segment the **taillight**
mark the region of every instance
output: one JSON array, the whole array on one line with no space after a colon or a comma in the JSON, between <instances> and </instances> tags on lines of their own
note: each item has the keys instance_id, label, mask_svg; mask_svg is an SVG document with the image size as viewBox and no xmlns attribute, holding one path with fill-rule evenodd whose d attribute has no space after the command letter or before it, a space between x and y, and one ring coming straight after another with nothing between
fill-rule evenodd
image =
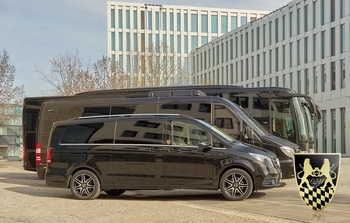
<instances>
[{"instance_id":1,"label":"taillight","mask_svg":"<svg viewBox=\"0 0 350 223\"><path fill-rule=\"evenodd\" d=\"M51 165L51 147L48 147L47 150L47 165Z\"/></svg>"},{"instance_id":2,"label":"taillight","mask_svg":"<svg viewBox=\"0 0 350 223\"><path fill-rule=\"evenodd\" d=\"M42 163L41 156L41 145L40 143L36 143L36 156L35 154L36 158L36 164L40 164Z\"/></svg>"}]
</instances>

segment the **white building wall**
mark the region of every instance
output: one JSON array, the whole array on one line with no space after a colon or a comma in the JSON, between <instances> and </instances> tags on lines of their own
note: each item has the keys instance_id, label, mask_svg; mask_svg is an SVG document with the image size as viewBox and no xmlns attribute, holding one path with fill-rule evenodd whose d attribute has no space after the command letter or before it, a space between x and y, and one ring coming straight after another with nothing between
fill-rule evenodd
<instances>
[{"instance_id":1,"label":"white building wall","mask_svg":"<svg viewBox=\"0 0 350 223\"><path fill-rule=\"evenodd\" d=\"M350 65L349 37L350 25L350 2L346 0L296 0L257 20L235 29L205 45L192 51L190 55L191 63L195 63L200 55L215 52L211 61L207 59L206 63L210 65L205 69L197 70L195 66L191 65L192 83L197 84L210 84L200 77L214 74L211 84L227 84L240 85L249 87L278 86L291 88L301 93L310 95L326 114L324 118L326 122L325 127L323 120L318 127L318 150L322 152L341 152L350 156L350 137L346 137L346 132L350 131L350 79L349 75ZM341 129L342 124L341 109L345 109L345 131ZM332 112L334 108L335 118L335 130L332 130ZM335 79L332 81L332 63L335 63ZM336 141L336 146L332 148L332 136ZM342 69L345 74L345 79L342 78ZM198 63L205 63L201 58ZM344 61L344 68L342 68L341 61ZM340 143L345 140L345 147ZM326 127L326 133L321 130ZM228 78L221 78L228 75Z\"/></svg>"},{"instance_id":2,"label":"white building wall","mask_svg":"<svg viewBox=\"0 0 350 223\"><path fill-rule=\"evenodd\" d=\"M192 49L192 37L198 39L198 47L214 39L231 30L231 16L237 16L237 27L241 24L243 16L246 17L247 23L270 13L266 11L245 10L218 8L195 7L187 6L165 5L153 5L127 2L107 1L107 32L108 56L114 61L122 62L125 70L127 57L144 51L141 46L148 48L149 38L150 34L152 37L152 43L157 43L156 36L159 35L159 40L163 42L163 36L166 36L166 44L170 46L172 35L174 39L174 50L178 57L188 68L188 55ZM201 32L201 26L203 23L201 15L208 15L208 33ZM212 15L218 15L218 33L211 32L212 22ZM198 31L191 31L192 14L198 15ZM222 16L227 16L227 31L222 30ZM160 30L156 30L156 13L160 13ZM148 23L149 19L148 12L152 14L152 26L149 30ZM180 30L178 30L177 16L179 12L181 19ZM134 28L134 10L137 14L137 28ZM166 30L162 29L164 17L163 12L166 14ZM137 50L134 49L135 35L137 36L137 40L138 46ZM184 18L187 12L187 23L185 23ZM171 13L173 16L173 21L171 24L170 17ZM128 20L126 15L129 10L130 16ZM130 27L127 28L127 21L130 21ZM131 49L127 49L129 40ZM120 19L121 17L122 26L119 26ZM145 29L140 28L144 23ZM112 34L116 37L112 41ZM203 42L204 38L207 38L207 42ZM178 36L182 41L178 42ZM189 50L185 50L187 44ZM189 27L186 32L185 26ZM178 45L181 50L178 52ZM169 28L173 26L173 31ZM119 17L120 11L122 16Z\"/></svg>"}]
</instances>

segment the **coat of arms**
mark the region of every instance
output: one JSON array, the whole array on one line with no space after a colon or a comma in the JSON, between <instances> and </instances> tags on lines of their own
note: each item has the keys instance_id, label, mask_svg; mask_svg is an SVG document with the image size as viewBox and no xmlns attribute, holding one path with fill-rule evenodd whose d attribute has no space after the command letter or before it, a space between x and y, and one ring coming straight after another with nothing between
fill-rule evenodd
<instances>
[{"instance_id":1,"label":"coat of arms","mask_svg":"<svg viewBox=\"0 0 350 223\"><path fill-rule=\"evenodd\" d=\"M337 185L339 173L340 163L340 153L320 153L306 154L300 153L302 154L294 154L294 162L295 176L298 188L299 195L305 204L311 209L317 211L321 211L330 203L334 196Z\"/></svg>"}]
</instances>

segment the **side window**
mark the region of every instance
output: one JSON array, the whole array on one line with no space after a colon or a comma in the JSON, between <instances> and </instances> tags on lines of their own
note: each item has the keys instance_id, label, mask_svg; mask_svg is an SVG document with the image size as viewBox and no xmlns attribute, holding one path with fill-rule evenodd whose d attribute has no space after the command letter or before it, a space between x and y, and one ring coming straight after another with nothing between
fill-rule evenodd
<instances>
[{"instance_id":1,"label":"side window","mask_svg":"<svg viewBox=\"0 0 350 223\"><path fill-rule=\"evenodd\" d=\"M179 145L198 146L199 141L204 140L208 140L208 133L200 127L192 124L190 123L178 121L174 121L172 124L172 144L177 145Z\"/></svg>"},{"instance_id":2,"label":"side window","mask_svg":"<svg viewBox=\"0 0 350 223\"><path fill-rule=\"evenodd\" d=\"M213 114L214 116L214 125L218 127L236 139L239 139L240 135L240 119L231 111L226 107L222 105L214 105L214 110Z\"/></svg>"},{"instance_id":3,"label":"side window","mask_svg":"<svg viewBox=\"0 0 350 223\"><path fill-rule=\"evenodd\" d=\"M109 144L113 143L113 137L115 122L101 122L97 123L92 123L73 125L68 126L65 131L61 139L62 144L99 144L105 144L105 143Z\"/></svg>"},{"instance_id":4,"label":"side window","mask_svg":"<svg viewBox=\"0 0 350 223\"><path fill-rule=\"evenodd\" d=\"M119 120L117 123L117 127L115 139L115 143L136 144L164 144L166 139L164 132L163 123L161 120Z\"/></svg>"}]
</instances>

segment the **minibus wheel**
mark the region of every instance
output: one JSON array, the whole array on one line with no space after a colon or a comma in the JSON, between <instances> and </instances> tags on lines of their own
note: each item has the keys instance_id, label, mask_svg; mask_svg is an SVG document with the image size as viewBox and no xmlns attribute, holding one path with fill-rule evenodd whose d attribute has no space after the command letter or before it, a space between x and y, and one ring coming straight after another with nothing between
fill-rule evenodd
<instances>
[{"instance_id":1,"label":"minibus wheel","mask_svg":"<svg viewBox=\"0 0 350 223\"><path fill-rule=\"evenodd\" d=\"M235 168L227 170L220 179L220 185L219 183L221 193L226 199L234 201L244 200L245 199L251 195L253 188L253 182L251 176L245 171L241 169Z\"/></svg>"},{"instance_id":2,"label":"minibus wheel","mask_svg":"<svg viewBox=\"0 0 350 223\"><path fill-rule=\"evenodd\" d=\"M122 189L114 189L110 190L106 190L105 193L111 196L118 196L123 194L126 190Z\"/></svg>"},{"instance_id":3,"label":"minibus wheel","mask_svg":"<svg viewBox=\"0 0 350 223\"><path fill-rule=\"evenodd\" d=\"M74 198L82 200L88 200L97 198L100 195L101 189L100 183L98 177L92 172L88 170L81 170L77 172L73 175L73 176L70 183L70 190Z\"/></svg>"}]
</instances>

